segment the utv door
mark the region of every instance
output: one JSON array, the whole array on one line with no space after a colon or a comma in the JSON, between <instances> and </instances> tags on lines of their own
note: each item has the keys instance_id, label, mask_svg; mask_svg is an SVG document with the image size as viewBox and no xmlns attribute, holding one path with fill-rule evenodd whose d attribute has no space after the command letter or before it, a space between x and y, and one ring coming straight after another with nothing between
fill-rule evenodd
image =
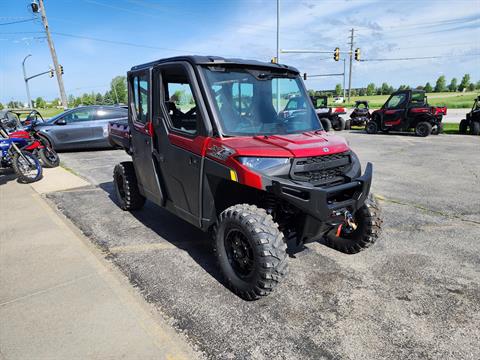
<instances>
[{"instance_id":1,"label":"utv door","mask_svg":"<svg viewBox=\"0 0 480 360\"><path fill-rule=\"evenodd\" d=\"M130 131L132 136L131 140L132 146L132 156L139 187L146 197L161 206L163 205L163 195L156 170L152 155L153 150L151 114L151 83L149 70L140 70L142 71L131 72L128 74L129 98L129 107L128 114Z\"/></svg>"},{"instance_id":2,"label":"utv door","mask_svg":"<svg viewBox=\"0 0 480 360\"><path fill-rule=\"evenodd\" d=\"M402 121L406 115L407 93L400 93L391 96L385 106L386 107L383 114L383 121L382 128L401 127Z\"/></svg>"},{"instance_id":3,"label":"utv door","mask_svg":"<svg viewBox=\"0 0 480 360\"><path fill-rule=\"evenodd\" d=\"M154 108L154 129L157 142L155 146L159 166L171 206L177 214L186 220L198 226L201 219L201 184L203 160L202 153L207 134L206 127L206 112L192 66L185 62L179 63L173 64L162 64L155 68L153 74L155 92L154 93L155 99L159 99Z\"/></svg>"}]
</instances>

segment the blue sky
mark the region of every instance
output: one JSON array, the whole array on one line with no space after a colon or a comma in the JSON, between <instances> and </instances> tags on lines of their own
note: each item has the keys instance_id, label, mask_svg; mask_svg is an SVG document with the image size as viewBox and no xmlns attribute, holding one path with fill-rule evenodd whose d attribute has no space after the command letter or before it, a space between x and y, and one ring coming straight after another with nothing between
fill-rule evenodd
<instances>
[{"instance_id":1,"label":"blue sky","mask_svg":"<svg viewBox=\"0 0 480 360\"><path fill-rule=\"evenodd\" d=\"M44 0L60 62L65 70L64 80L67 93L76 95L86 92L104 92L114 76L125 73L133 65L164 57L185 54L205 54L250 58L268 61L275 55L276 0L116 0ZM337 0L333 1L309 0L281 0L281 49L311 49L331 51L332 54L281 54L281 62L296 66L302 72L313 74L343 72L343 62L333 62L333 48L339 47L344 55L348 48L349 28L356 29L355 47L362 48L362 57L366 59L443 56L438 59L374 62L354 62L353 87L361 87L373 82L379 85L384 81L396 86L403 84L416 85L435 81L439 75L461 78L464 73L470 73L474 81L480 80L480 0L435 1L407 0ZM28 54L33 54L27 61L27 72L31 74L47 70L52 63L40 20L8 25L1 24L32 18L27 0L0 0L0 102L26 98L20 61ZM32 97L42 96L48 100L58 96L56 80L45 76L30 81ZM315 89L332 89L342 78L319 78L307 81L307 87Z\"/></svg>"}]
</instances>

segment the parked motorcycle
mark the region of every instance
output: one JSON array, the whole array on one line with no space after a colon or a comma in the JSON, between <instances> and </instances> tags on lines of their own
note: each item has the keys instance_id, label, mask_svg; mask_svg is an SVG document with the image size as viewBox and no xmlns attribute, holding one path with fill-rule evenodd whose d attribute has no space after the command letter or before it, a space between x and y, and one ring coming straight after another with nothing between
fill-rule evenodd
<instances>
[{"instance_id":1,"label":"parked motorcycle","mask_svg":"<svg viewBox=\"0 0 480 360\"><path fill-rule=\"evenodd\" d=\"M35 110L28 112L23 112L7 110L3 114L5 130L9 133L9 138L19 138L29 140L29 144L21 149L32 153L40 159L44 167L51 168L58 166L60 162L59 156L44 137L42 137L36 127L37 123L45 121L39 112ZM20 114L24 113L28 114L26 118L23 122L20 119Z\"/></svg>"},{"instance_id":2,"label":"parked motorcycle","mask_svg":"<svg viewBox=\"0 0 480 360\"><path fill-rule=\"evenodd\" d=\"M12 167L17 175L19 182L26 183L31 183L40 180L42 177L42 167L37 157L33 153L21 149L28 145L29 141L24 138L20 138L10 137L6 131L0 120L0 167Z\"/></svg>"},{"instance_id":3,"label":"parked motorcycle","mask_svg":"<svg viewBox=\"0 0 480 360\"><path fill-rule=\"evenodd\" d=\"M60 164L60 159L58 155L45 138L41 136L35 127L37 121L32 121L29 125L25 126L23 130L18 130L10 133L9 136L11 138L20 138L30 140L30 144L27 145L23 150L31 152L39 157L43 164L47 168L51 168L56 167Z\"/></svg>"}]
</instances>

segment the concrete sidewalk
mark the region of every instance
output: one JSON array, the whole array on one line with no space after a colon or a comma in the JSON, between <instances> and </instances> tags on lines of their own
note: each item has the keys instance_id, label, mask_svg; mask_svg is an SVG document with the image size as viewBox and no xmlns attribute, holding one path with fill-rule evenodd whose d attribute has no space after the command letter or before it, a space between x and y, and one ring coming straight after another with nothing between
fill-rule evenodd
<instances>
[{"instance_id":1,"label":"concrete sidewalk","mask_svg":"<svg viewBox=\"0 0 480 360\"><path fill-rule=\"evenodd\" d=\"M152 310L127 282L76 229L59 216L31 186L19 184L13 178L1 181L0 192L0 359L193 359L200 357L189 346L183 337L177 333L161 319ZM56 187L44 184L36 188L49 189ZM49 182L48 174L43 182Z\"/></svg>"}]
</instances>

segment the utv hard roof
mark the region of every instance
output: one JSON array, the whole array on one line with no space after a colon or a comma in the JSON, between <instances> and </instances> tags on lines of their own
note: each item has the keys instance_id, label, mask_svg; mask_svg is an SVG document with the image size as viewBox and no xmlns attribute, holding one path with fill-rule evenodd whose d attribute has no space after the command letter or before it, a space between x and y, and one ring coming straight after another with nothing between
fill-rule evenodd
<instances>
[{"instance_id":1,"label":"utv hard roof","mask_svg":"<svg viewBox=\"0 0 480 360\"><path fill-rule=\"evenodd\" d=\"M186 61L194 65L217 65L233 66L237 65L240 67L250 67L269 68L278 70L278 69L290 71L298 74L299 72L296 68L287 65L256 61L257 60L250 60L234 58L226 58L215 56L180 56L161 59L132 67L131 71L149 68L159 64L171 62Z\"/></svg>"}]
</instances>

